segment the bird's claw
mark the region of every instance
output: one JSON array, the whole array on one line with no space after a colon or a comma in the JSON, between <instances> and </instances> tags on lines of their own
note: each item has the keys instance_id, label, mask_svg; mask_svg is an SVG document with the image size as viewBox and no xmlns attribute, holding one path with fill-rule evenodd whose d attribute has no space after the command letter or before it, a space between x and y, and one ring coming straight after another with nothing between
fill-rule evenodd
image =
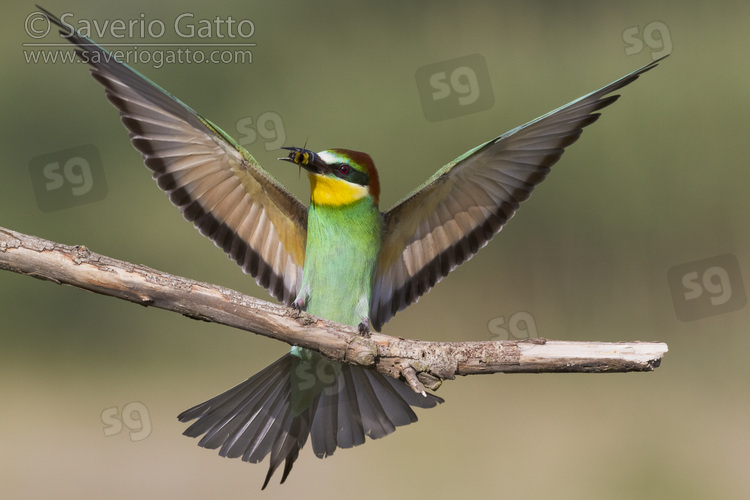
<instances>
[{"instance_id":1,"label":"bird's claw","mask_svg":"<svg viewBox=\"0 0 750 500\"><path fill-rule=\"evenodd\" d=\"M358 328L359 333L362 337L369 338L371 337L371 334L369 326L369 319L367 318L363 318L363 320L359 323Z\"/></svg>"},{"instance_id":2,"label":"bird's claw","mask_svg":"<svg viewBox=\"0 0 750 500\"><path fill-rule=\"evenodd\" d=\"M292 303L292 307L294 307L298 312L302 311L305 304L305 300L302 298L298 298Z\"/></svg>"}]
</instances>

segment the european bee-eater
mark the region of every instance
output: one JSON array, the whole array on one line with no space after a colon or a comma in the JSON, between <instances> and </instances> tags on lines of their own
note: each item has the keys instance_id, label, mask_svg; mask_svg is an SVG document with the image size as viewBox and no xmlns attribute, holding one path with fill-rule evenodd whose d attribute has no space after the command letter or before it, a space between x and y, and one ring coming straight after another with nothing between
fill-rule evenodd
<instances>
[{"instance_id":1,"label":"european bee-eater","mask_svg":"<svg viewBox=\"0 0 750 500\"><path fill-rule=\"evenodd\" d=\"M284 159L305 169L311 185L310 205L306 207L269 175L246 150L214 124L48 12L44 12L78 48L78 52L117 109L136 149L140 151L156 182L189 221L281 302L321 317L360 328L363 334L380 329L392 316L414 302L460 264L473 256L501 229L587 125L599 119L598 111L618 100L612 92L628 85L659 62L651 63L602 88L474 148L450 162L388 212L379 212L379 177L370 155L345 149L331 149L317 153L293 147ZM193 437L203 436L198 445L219 450L220 455L257 463L270 454L270 466L263 487L283 461L283 484L309 435L315 455L321 458L365 442L365 436L380 438L418 419L411 407L432 408L443 399L416 393L405 383L365 368L331 361L315 352L298 347L238 386L179 415L181 421L197 420L184 433Z\"/></svg>"}]
</instances>

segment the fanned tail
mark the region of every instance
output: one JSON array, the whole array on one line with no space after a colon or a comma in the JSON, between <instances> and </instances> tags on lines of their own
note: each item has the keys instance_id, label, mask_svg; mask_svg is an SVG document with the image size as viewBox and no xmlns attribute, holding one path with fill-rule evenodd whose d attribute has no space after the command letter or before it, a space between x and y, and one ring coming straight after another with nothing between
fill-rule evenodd
<instances>
[{"instance_id":1,"label":"fanned tail","mask_svg":"<svg viewBox=\"0 0 750 500\"><path fill-rule=\"evenodd\" d=\"M229 390L180 414L177 418L183 422L197 419L183 434L192 437L203 436L198 444L204 448L218 449L221 456L257 463L270 454L269 469L263 485L264 490L275 470L285 461L281 483L286 480L298 455L310 435L314 453L319 459L332 455L337 448L348 448L365 443L365 436L375 439L388 435L398 427L417 421L417 417L411 407L431 408L444 401L431 393L425 397L415 393L404 383L366 368L331 361L316 353L305 351L303 357L289 353L250 378Z\"/></svg>"}]
</instances>

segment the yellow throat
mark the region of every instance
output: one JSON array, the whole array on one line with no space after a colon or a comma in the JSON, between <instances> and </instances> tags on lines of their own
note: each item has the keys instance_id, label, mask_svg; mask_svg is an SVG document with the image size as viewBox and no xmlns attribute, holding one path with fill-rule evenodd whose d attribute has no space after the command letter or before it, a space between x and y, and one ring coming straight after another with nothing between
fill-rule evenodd
<instances>
[{"instance_id":1,"label":"yellow throat","mask_svg":"<svg viewBox=\"0 0 750 500\"><path fill-rule=\"evenodd\" d=\"M359 200L370 194L368 187L350 183L340 179L323 176L309 172L308 176L310 180L311 188L311 200L315 205L338 206L347 205Z\"/></svg>"}]
</instances>

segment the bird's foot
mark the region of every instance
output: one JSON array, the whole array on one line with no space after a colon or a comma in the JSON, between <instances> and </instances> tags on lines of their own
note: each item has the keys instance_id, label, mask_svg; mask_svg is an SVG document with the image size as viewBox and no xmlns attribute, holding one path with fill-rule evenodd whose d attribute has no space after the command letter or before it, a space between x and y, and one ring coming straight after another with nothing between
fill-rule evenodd
<instances>
[{"instance_id":1,"label":"bird's foot","mask_svg":"<svg viewBox=\"0 0 750 500\"><path fill-rule=\"evenodd\" d=\"M301 298L297 298L292 304L292 308L293 306L298 312L302 311L304 307L306 302L304 298L300 297Z\"/></svg>"},{"instance_id":2,"label":"bird's foot","mask_svg":"<svg viewBox=\"0 0 750 500\"><path fill-rule=\"evenodd\" d=\"M369 319L367 318L363 318L363 320L359 323L358 328L359 334L363 337L367 338L371 337L371 334L369 326Z\"/></svg>"}]
</instances>

